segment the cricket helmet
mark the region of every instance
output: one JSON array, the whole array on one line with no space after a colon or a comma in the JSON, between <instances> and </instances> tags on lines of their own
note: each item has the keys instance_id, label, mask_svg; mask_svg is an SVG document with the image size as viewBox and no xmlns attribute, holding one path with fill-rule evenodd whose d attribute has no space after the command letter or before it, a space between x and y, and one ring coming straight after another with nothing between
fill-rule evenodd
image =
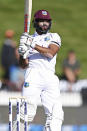
<instances>
[{"instance_id":1,"label":"cricket helmet","mask_svg":"<svg viewBox=\"0 0 87 131\"><path fill-rule=\"evenodd\" d=\"M41 34L45 34L50 30L51 26L52 20L48 11L44 10L38 10L34 15L34 17L33 24L36 29L36 31L40 32ZM42 29L38 24L38 22L41 20L47 20L49 22L49 26L46 30L42 30Z\"/></svg>"},{"instance_id":2,"label":"cricket helmet","mask_svg":"<svg viewBox=\"0 0 87 131\"><path fill-rule=\"evenodd\" d=\"M35 19L39 19L52 20L48 11L44 10L39 10L35 13L34 17Z\"/></svg>"}]
</instances>

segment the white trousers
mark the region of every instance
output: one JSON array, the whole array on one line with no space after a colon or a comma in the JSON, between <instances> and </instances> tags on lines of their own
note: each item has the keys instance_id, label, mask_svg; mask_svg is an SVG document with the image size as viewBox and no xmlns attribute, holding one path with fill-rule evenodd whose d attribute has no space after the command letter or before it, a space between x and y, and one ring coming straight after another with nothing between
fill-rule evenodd
<instances>
[{"instance_id":1,"label":"white trousers","mask_svg":"<svg viewBox=\"0 0 87 131\"><path fill-rule=\"evenodd\" d=\"M33 69L27 69L25 75L25 80L23 88L23 96L26 96L30 102L31 103L37 105L38 99L39 98L41 99L42 105L43 105L45 110L45 115L46 113L47 117L45 128L46 131L57 131L61 131L61 127L63 119L63 113L62 106L60 98L59 81L58 77L52 72L51 71L47 71L39 69L35 69L31 68ZM59 127L59 130L58 129Z\"/></svg>"}]
</instances>

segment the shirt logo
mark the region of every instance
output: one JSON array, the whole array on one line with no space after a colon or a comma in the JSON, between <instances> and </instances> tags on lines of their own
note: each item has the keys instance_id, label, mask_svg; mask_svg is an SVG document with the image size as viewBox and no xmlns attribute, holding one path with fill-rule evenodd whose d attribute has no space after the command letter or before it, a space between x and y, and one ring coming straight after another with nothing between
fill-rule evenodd
<instances>
[{"instance_id":1,"label":"shirt logo","mask_svg":"<svg viewBox=\"0 0 87 131\"><path fill-rule=\"evenodd\" d=\"M49 41L50 39L50 37L46 37L45 39L44 37L44 41Z\"/></svg>"},{"instance_id":2,"label":"shirt logo","mask_svg":"<svg viewBox=\"0 0 87 131\"><path fill-rule=\"evenodd\" d=\"M24 85L24 87L29 87L29 82L25 82Z\"/></svg>"},{"instance_id":3,"label":"shirt logo","mask_svg":"<svg viewBox=\"0 0 87 131\"><path fill-rule=\"evenodd\" d=\"M42 11L42 15L47 15L47 12L46 11Z\"/></svg>"}]
</instances>

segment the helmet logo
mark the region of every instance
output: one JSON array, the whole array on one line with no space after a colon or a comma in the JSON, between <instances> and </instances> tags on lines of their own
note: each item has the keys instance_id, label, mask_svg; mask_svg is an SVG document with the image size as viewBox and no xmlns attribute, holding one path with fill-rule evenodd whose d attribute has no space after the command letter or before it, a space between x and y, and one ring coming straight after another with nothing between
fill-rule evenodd
<instances>
[{"instance_id":1,"label":"helmet logo","mask_svg":"<svg viewBox=\"0 0 87 131\"><path fill-rule=\"evenodd\" d=\"M46 11L42 11L42 15L47 15L47 12Z\"/></svg>"}]
</instances>

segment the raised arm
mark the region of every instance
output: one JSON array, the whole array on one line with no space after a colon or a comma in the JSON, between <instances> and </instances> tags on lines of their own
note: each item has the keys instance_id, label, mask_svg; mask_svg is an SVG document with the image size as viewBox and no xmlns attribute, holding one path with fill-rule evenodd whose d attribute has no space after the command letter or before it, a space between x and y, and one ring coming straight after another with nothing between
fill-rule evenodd
<instances>
[{"instance_id":1,"label":"raised arm","mask_svg":"<svg viewBox=\"0 0 87 131\"><path fill-rule=\"evenodd\" d=\"M40 53L47 57L52 58L56 55L55 54L59 51L59 46L58 46L54 44L50 44L48 48L44 47L42 47L36 44L34 49L38 51Z\"/></svg>"}]
</instances>

